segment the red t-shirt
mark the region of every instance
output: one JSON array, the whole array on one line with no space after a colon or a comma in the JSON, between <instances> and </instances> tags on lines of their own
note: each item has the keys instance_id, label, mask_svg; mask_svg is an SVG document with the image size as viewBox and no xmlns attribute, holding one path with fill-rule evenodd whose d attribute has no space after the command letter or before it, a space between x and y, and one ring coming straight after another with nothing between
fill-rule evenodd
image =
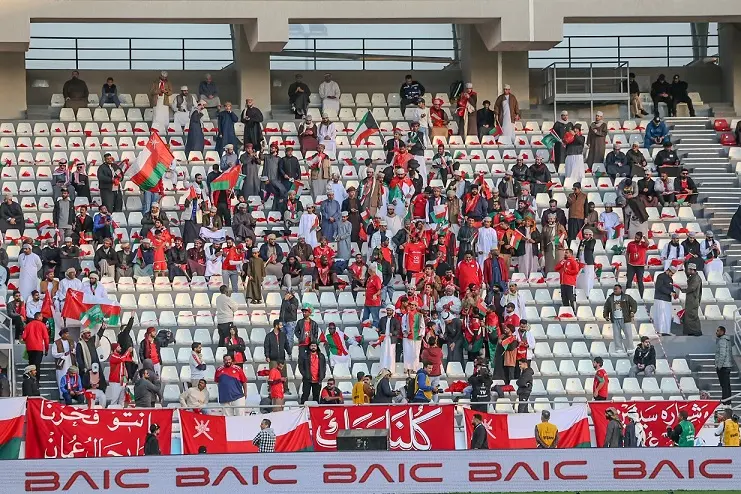
<instances>
[{"instance_id":1,"label":"red t-shirt","mask_svg":"<svg viewBox=\"0 0 741 494\"><path fill-rule=\"evenodd\" d=\"M239 269L238 265L233 263L237 262L242 261L244 256L241 250L235 246L230 248L226 246L222 251L222 270L227 270L234 271Z\"/></svg>"},{"instance_id":2,"label":"red t-shirt","mask_svg":"<svg viewBox=\"0 0 741 494\"><path fill-rule=\"evenodd\" d=\"M596 371L593 383L593 395L595 394L598 385L602 382L604 382L604 385L596 396L603 398L608 398L608 390L609 378L607 372L603 367Z\"/></svg>"},{"instance_id":3,"label":"red t-shirt","mask_svg":"<svg viewBox=\"0 0 741 494\"><path fill-rule=\"evenodd\" d=\"M426 247L423 242L416 242L412 243L407 243L404 248L404 264L406 270L414 273L423 271L424 267Z\"/></svg>"},{"instance_id":4,"label":"red t-shirt","mask_svg":"<svg viewBox=\"0 0 741 494\"><path fill-rule=\"evenodd\" d=\"M365 305L369 307L376 307L381 305L381 298L380 293L382 289L382 281L379 276L374 274L373 276L368 279L366 286L366 298Z\"/></svg>"},{"instance_id":5,"label":"red t-shirt","mask_svg":"<svg viewBox=\"0 0 741 494\"><path fill-rule=\"evenodd\" d=\"M268 377L269 387L269 396L274 399L280 399L284 398L284 387L281 381L282 377L281 371L276 367L269 371Z\"/></svg>"},{"instance_id":6,"label":"red t-shirt","mask_svg":"<svg viewBox=\"0 0 741 494\"><path fill-rule=\"evenodd\" d=\"M311 381L314 383L319 382L319 357L317 353L312 353L310 356L310 367Z\"/></svg>"},{"instance_id":7,"label":"red t-shirt","mask_svg":"<svg viewBox=\"0 0 741 494\"><path fill-rule=\"evenodd\" d=\"M629 265L636 266L645 266L647 258L648 245L640 242L632 241L627 245L626 252L628 255L627 261Z\"/></svg>"},{"instance_id":8,"label":"red t-shirt","mask_svg":"<svg viewBox=\"0 0 741 494\"><path fill-rule=\"evenodd\" d=\"M413 199L412 204L413 206L412 211L414 219L427 219L427 212L428 198L423 195L424 194L419 194Z\"/></svg>"}]
</instances>

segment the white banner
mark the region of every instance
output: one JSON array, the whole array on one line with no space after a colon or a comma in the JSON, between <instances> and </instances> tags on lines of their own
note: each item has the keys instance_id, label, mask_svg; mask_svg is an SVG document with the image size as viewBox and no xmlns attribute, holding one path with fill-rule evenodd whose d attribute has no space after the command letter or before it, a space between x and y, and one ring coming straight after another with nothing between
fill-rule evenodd
<instances>
[{"instance_id":1,"label":"white banner","mask_svg":"<svg viewBox=\"0 0 741 494\"><path fill-rule=\"evenodd\" d=\"M263 494L284 494L314 492L333 494L363 491L376 494L407 493L489 492L576 491L599 488L612 491L695 489L707 491L737 489L741 478L741 448L653 448L649 449L600 449L493 451L480 450L441 454L437 452L370 452L165 456L154 459L144 457L47 460L10 460L2 462L4 492L58 492L90 493L98 491L148 493L205 492L222 493L253 485Z\"/></svg>"}]
</instances>

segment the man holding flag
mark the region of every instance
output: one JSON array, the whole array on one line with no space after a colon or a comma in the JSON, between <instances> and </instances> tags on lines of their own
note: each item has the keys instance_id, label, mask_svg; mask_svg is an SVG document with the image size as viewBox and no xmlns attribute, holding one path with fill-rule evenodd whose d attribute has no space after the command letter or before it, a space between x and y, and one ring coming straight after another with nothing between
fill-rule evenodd
<instances>
[{"instance_id":1,"label":"man holding flag","mask_svg":"<svg viewBox=\"0 0 741 494\"><path fill-rule=\"evenodd\" d=\"M330 322L326 333L320 335L319 341L325 344L326 353L329 357L330 366L333 368L339 363L347 364L348 369L351 368L351 358L349 352L349 346L358 343L354 340L350 339L345 333L337 329L335 322Z\"/></svg>"}]
</instances>

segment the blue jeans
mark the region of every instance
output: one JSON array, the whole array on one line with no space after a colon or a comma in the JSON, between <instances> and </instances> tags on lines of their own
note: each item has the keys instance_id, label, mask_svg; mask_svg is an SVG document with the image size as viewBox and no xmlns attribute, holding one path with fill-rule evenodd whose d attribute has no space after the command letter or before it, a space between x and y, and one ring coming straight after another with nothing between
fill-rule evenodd
<instances>
[{"instance_id":1,"label":"blue jeans","mask_svg":"<svg viewBox=\"0 0 741 494\"><path fill-rule=\"evenodd\" d=\"M103 93L100 98L99 103L99 107L103 107L104 104L109 103L114 103L117 108L120 107L120 100L117 94L109 94Z\"/></svg>"},{"instance_id":2,"label":"blue jeans","mask_svg":"<svg viewBox=\"0 0 741 494\"><path fill-rule=\"evenodd\" d=\"M142 204L142 214L145 214L151 210L151 205L159 201L160 199L160 195L156 193L149 191L144 191L143 199Z\"/></svg>"},{"instance_id":3,"label":"blue jeans","mask_svg":"<svg viewBox=\"0 0 741 494\"><path fill-rule=\"evenodd\" d=\"M380 318L380 306L372 307L365 306L362 314L361 321L365 321L369 315L370 316L374 327L378 327L379 322Z\"/></svg>"},{"instance_id":4,"label":"blue jeans","mask_svg":"<svg viewBox=\"0 0 741 494\"><path fill-rule=\"evenodd\" d=\"M394 290L392 286L388 285L383 287L381 293L382 299L382 303L384 306L392 303Z\"/></svg>"},{"instance_id":5,"label":"blue jeans","mask_svg":"<svg viewBox=\"0 0 741 494\"><path fill-rule=\"evenodd\" d=\"M295 337L294 333L296 325L296 321L291 321L289 322L283 322L283 329L286 334L286 338L288 343L288 348L289 346L288 353L290 357L294 343L294 337Z\"/></svg>"},{"instance_id":6,"label":"blue jeans","mask_svg":"<svg viewBox=\"0 0 741 494\"><path fill-rule=\"evenodd\" d=\"M222 270L222 279L225 285L228 279L231 285L232 292L239 292L239 281L238 272L235 270Z\"/></svg>"}]
</instances>

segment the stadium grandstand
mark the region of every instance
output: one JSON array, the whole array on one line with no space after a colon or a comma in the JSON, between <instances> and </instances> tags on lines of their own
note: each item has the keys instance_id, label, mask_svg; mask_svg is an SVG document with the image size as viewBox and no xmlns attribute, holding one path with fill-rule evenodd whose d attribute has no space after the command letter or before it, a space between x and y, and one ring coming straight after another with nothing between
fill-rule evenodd
<instances>
[{"instance_id":1,"label":"stadium grandstand","mask_svg":"<svg viewBox=\"0 0 741 494\"><path fill-rule=\"evenodd\" d=\"M263 484L263 492L302 492L319 484L327 492L348 492L347 484L364 484L372 492L494 492L491 482L508 481L507 492L654 489L733 490L737 455L716 447L665 452L675 446L739 446L741 227L741 3L730 1L575 5L567 0L508 2L493 0L380 2L279 0L274 2L4 0L0 36L0 459L16 460L6 476L11 492L137 488L142 492ZM583 448L643 447L616 456L604 448L584 454ZM128 456L163 455L158 465ZM50 458L101 457L88 464ZM260 453L284 452L280 464ZM371 450L406 451L403 457Z\"/></svg>"}]
</instances>

